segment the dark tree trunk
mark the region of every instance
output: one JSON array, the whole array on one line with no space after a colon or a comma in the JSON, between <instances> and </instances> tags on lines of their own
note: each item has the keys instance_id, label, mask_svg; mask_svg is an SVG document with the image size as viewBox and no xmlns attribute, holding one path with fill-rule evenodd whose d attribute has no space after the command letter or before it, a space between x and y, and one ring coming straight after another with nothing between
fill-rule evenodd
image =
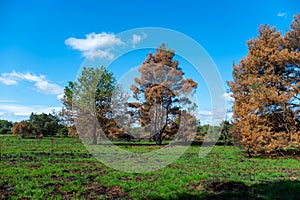
<instances>
[{"instance_id":1,"label":"dark tree trunk","mask_svg":"<svg viewBox=\"0 0 300 200\"><path fill-rule=\"evenodd\" d=\"M167 126L167 124L165 124L161 130L154 135L155 139L156 145L162 145L163 136L162 138L162 136Z\"/></svg>"},{"instance_id":2,"label":"dark tree trunk","mask_svg":"<svg viewBox=\"0 0 300 200\"><path fill-rule=\"evenodd\" d=\"M249 149L247 150L249 158L253 158L252 157L250 150Z\"/></svg>"},{"instance_id":3,"label":"dark tree trunk","mask_svg":"<svg viewBox=\"0 0 300 200\"><path fill-rule=\"evenodd\" d=\"M155 139L156 145L162 145L162 134L159 133L161 132L159 132L155 134Z\"/></svg>"}]
</instances>

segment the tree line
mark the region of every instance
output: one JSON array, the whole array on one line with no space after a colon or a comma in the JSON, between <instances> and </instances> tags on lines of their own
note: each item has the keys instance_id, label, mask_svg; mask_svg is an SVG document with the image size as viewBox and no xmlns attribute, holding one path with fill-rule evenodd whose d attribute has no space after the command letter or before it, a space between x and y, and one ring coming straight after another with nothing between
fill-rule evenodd
<instances>
[{"instance_id":1,"label":"tree line","mask_svg":"<svg viewBox=\"0 0 300 200\"><path fill-rule=\"evenodd\" d=\"M233 67L233 80L228 82L232 96L234 100L233 107L232 128L227 130L228 134L223 135L227 137L231 136L235 141L248 151L249 155L255 155L275 153L283 154L290 150L299 150L300 145L300 97L299 93L300 87L300 32L299 24L300 15L296 15L289 29L283 34L274 27L267 25L260 26L257 37L248 41L248 55ZM191 127L186 133L192 132L195 128L196 118L192 114L193 106L187 96L195 91L197 84L194 80L183 78L184 73L174 58L174 51L166 49L164 44L157 49L156 54L149 53L139 70L140 76L131 87L135 101L128 103L126 108L122 108L130 115L129 124L131 120L145 128L144 131L149 133L148 137L158 144L164 139L171 139L179 129L179 124L186 119L184 127ZM108 123L104 120L126 117L113 114L111 98L92 103L105 109L112 115L105 115L95 112L99 122L104 122L102 126L105 135L114 130L122 135L127 133L126 127L115 123L115 119ZM67 91L77 83L71 83L65 90ZM86 87L92 85L80 83L77 85ZM95 143L98 136L94 134L93 138ZM111 129L112 125L120 129ZM111 92L116 90L113 85ZM189 116L183 118L184 113ZM76 110L78 114L83 111ZM104 105L108 101L110 105ZM100 87L96 85L94 89ZM114 96L110 93L109 97Z\"/></svg>"},{"instance_id":2,"label":"tree line","mask_svg":"<svg viewBox=\"0 0 300 200\"><path fill-rule=\"evenodd\" d=\"M31 114L28 120L23 120L23 121L12 124L11 129L11 133L17 136L24 138L28 137L33 138L42 138L45 136L64 136L68 135L68 128L62 124L62 122L59 117L55 114L44 114L46 113L39 114L31 113ZM0 132L2 135L3 133Z\"/></svg>"}]
</instances>

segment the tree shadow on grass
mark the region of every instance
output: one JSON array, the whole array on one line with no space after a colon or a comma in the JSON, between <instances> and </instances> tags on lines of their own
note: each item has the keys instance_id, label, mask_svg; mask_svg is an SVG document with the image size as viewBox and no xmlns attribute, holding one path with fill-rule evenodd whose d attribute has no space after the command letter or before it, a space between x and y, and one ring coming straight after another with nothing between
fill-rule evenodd
<instances>
[{"instance_id":1,"label":"tree shadow on grass","mask_svg":"<svg viewBox=\"0 0 300 200\"><path fill-rule=\"evenodd\" d=\"M196 185L194 189L199 188L205 192L201 194L187 193L177 193L174 197L170 197L170 199L175 199L179 200L188 199L194 199L207 200L212 199L216 200L231 199L251 200L256 199L267 199L293 200L300 200L300 181L280 181L257 184L249 186L241 182L235 182L217 181L213 182L205 181Z\"/></svg>"}]
</instances>

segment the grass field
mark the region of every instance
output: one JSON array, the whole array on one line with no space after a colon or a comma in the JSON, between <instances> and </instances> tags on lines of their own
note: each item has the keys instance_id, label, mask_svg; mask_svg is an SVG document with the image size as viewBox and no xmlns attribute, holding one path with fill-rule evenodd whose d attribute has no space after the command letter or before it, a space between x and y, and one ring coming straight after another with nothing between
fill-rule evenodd
<instances>
[{"instance_id":1,"label":"grass field","mask_svg":"<svg viewBox=\"0 0 300 200\"><path fill-rule=\"evenodd\" d=\"M203 159L198 158L199 146L191 146L181 158L161 170L141 174L118 171L107 167L91 156L78 139L70 138L46 138L42 140L26 139L19 140L12 136L1 136L0 187L0 199L131 199L300 199L300 165L299 158L280 158L276 159L258 158L248 158L238 147L230 146L217 146ZM150 145L135 145L125 144L121 147L131 151L144 152L156 148Z\"/></svg>"}]
</instances>

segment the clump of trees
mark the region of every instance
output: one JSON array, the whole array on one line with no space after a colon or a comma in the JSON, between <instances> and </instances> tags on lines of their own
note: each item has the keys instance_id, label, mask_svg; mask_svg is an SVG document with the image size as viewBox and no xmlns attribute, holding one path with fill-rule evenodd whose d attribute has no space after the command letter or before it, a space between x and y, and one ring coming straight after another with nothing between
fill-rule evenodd
<instances>
[{"instance_id":1,"label":"clump of trees","mask_svg":"<svg viewBox=\"0 0 300 200\"><path fill-rule=\"evenodd\" d=\"M5 120L0 120L0 134L11 134L11 129L13 125L13 123L9 121Z\"/></svg>"},{"instance_id":2,"label":"clump of trees","mask_svg":"<svg viewBox=\"0 0 300 200\"><path fill-rule=\"evenodd\" d=\"M44 113L40 114L36 114L32 113L30 116L29 120L23 120L25 121L18 122L13 125L11 130L12 134L19 136L23 138L28 137L42 138L44 136L64 136L68 135L68 132L67 127L62 124L58 116L57 116L53 114L46 114Z\"/></svg>"},{"instance_id":3,"label":"clump of trees","mask_svg":"<svg viewBox=\"0 0 300 200\"><path fill-rule=\"evenodd\" d=\"M273 27L266 25L262 25L259 29L258 37L247 42L248 48L248 55L240 61L238 65L233 66L233 81L229 82L230 89L235 100L233 107L233 127L231 134L234 138L237 141L248 150L249 154L257 155L282 152L289 149L300 149L300 75L300 15L296 15L290 29L283 35Z\"/></svg>"}]
</instances>

